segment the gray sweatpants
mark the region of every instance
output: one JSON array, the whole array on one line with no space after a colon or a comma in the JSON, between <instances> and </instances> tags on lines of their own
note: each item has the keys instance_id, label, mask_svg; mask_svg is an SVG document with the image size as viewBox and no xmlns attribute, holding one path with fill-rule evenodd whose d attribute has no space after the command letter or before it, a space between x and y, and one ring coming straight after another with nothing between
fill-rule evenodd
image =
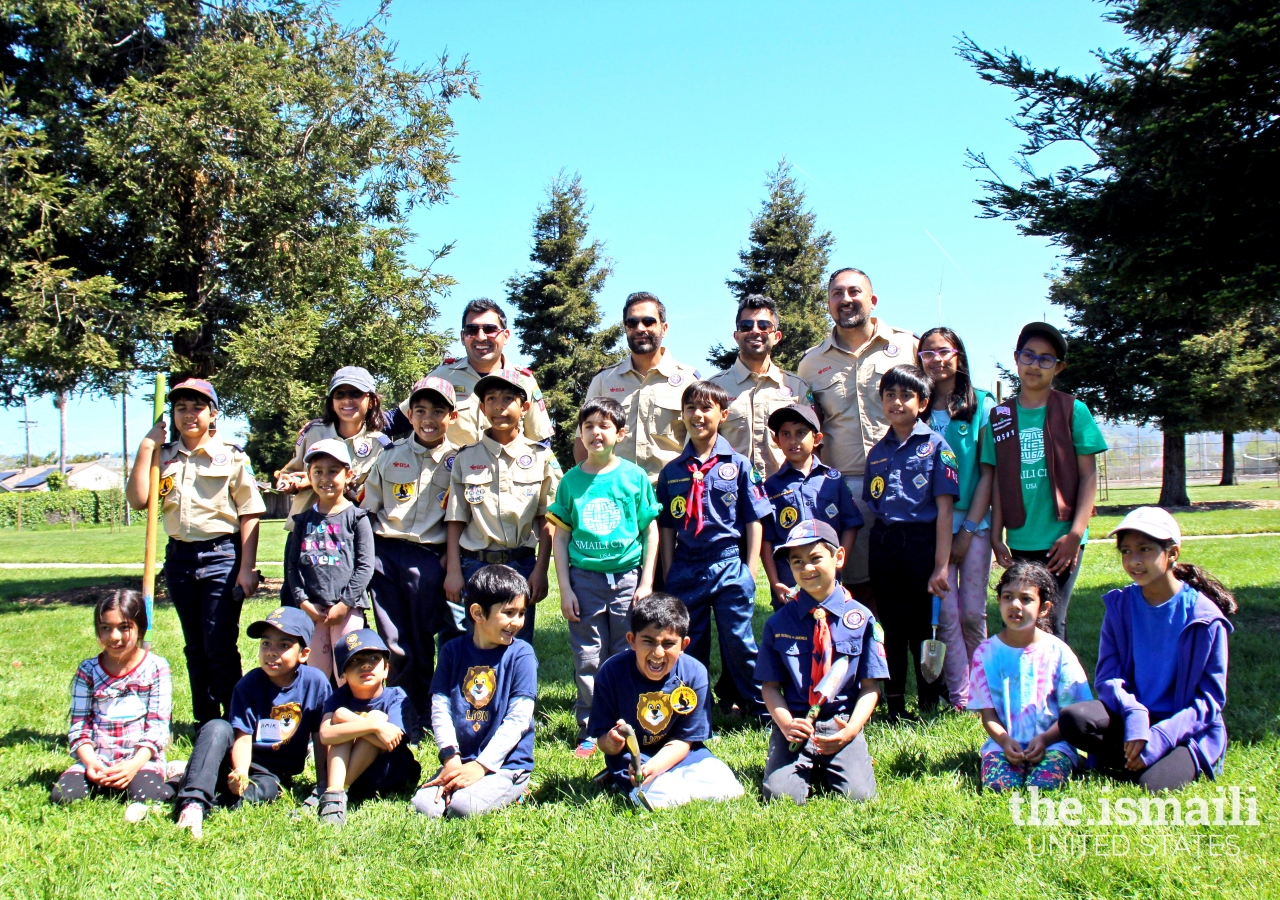
<instances>
[{"instance_id":1,"label":"gray sweatpants","mask_svg":"<svg viewBox=\"0 0 1280 900\"><path fill-rule=\"evenodd\" d=\"M584 730L590 714L594 690L594 678L604 660L627 648L626 635L629 629L629 614L641 569L607 575L570 566L569 573L570 586L577 597L579 608L579 622L568 622L577 690L575 713L580 730Z\"/></svg>"},{"instance_id":2,"label":"gray sweatpants","mask_svg":"<svg viewBox=\"0 0 1280 900\"><path fill-rule=\"evenodd\" d=\"M515 770L501 770L484 777L468 787L455 791L447 801L442 796L441 788L434 786L420 788L412 799L412 806L418 812L432 818L447 816L461 818L479 815L500 809L518 800L522 794L529 777L529 773ZM439 769L431 780L439 776Z\"/></svg>"},{"instance_id":3,"label":"gray sweatpants","mask_svg":"<svg viewBox=\"0 0 1280 900\"><path fill-rule=\"evenodd\" d=\"M812 742L807 742L797 751L790 751L789 742L775 723L772 729L763 782L763 797L767 800L789 796L798 805L805 804L813 789L822 786L853 800L864 801L873 798L876 792L876 783L865 735L860 732L854 740L833 756L814 754ZM833 720L815 722L815 731L820 734L832 734L839 728Z\"/></svg>"}]
</instances>

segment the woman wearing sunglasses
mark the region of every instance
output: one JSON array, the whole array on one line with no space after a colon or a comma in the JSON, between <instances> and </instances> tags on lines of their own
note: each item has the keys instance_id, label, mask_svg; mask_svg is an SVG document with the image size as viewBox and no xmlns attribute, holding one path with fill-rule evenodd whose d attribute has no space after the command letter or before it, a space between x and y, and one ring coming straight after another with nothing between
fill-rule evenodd
<instances>
[{"instance_id":1,"label":"woman wearing sunglasses","mask_svg":"<svg viewBox=\"0 0 1280 900\"><path fill-rule=\"evenodd\" d=\"M991 543L998 563L1007 568L1015 558L1042 561L1059 582L1059 597L1049 614L1054 635L1065 642L1067 610L1082 555L1097 486L1096 455L1108 449L1089 409L1078 399L1053 389L1054 380L1066 367L1067 342L1058 329L1044 322L1032 322L1022 329L1015 349L1020 392L994 409L982 436L981 463L995 466Z\"/></svg>"}]
</instances>

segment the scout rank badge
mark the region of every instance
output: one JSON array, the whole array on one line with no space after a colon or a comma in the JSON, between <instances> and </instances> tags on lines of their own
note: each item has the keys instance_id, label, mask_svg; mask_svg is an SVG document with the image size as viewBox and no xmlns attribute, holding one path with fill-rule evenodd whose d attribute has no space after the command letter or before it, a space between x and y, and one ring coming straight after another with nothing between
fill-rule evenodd
<instances>
[{"instance_id":1,"label":"scout rank badge","mask_svg":"<svg viewBox=\"0 0 1280 900\"><path fill-rule=\"evenodd\" d=\"M687 685L680 685L670 694L670 704L673 711L678 714L687 715L693 712L697 707L697 696L695 691Z\"/></svg>"},{"instance_id":2,"label":"scout rank badge","mask_svg":"<svg viewBox=\"0 0 1280 900\"><path fill-rule=\"evenodd\" d=\"M465 486L464 497L469 504L476 505L482 503L485 497L486 489L485 485L479 484L469 484Z\"/></svg>"},{"instance_id":3,"label":"scout rank badge","mask_svg":"<svg viewBox=\"0 0 1280 900\"><path fill-rule=\"evenodd\" d=\"M415 491L415 485L411 483L402 484L398 483L393 485L393 496L399 501L403 502L411 499Z\"/></svg>"},{"instance_id":4,"label":"scout rank badge","mask_svg":"<svg viewBox=\"0 0 1280 900\"><path fill-rule=\"evenodd\" d=\"M872 481L869 490L870 494L873 499L879 499L883 494L885 486L884 480L882 476L875 476Z\"/></svg>"},{"instance_id":5,"label":"scout rank badge","mask_svg":"<svg viewBox=\"0 0 1280 900\"><path fill-rule=\"evenodd\" d=\"M928 482L928 478L922 473L915 476L912 482L917 489L923 489Z\"/></svg>"},{"instance_id":6,"label":"scout rank badge","mask_svg":"<svg viewBox=\"0 0 1280 900\"><path fill-rule=\"evenodd\" d=\"M834 502L829 504L824 511L829 518L835 518L838 513L838 507Z\"/></svg>"},{"instance_id":7,"label":"scout rank badge","mask_svg":"<svg viewBox=\"0 0 1280 900\"><path fill-rule=\"evenodd\" d=\"M796 524L800 515L795 507L790 506L786 506L779 512L779 525L785 529L789 529Z\"/></svg>"}]
</instances>

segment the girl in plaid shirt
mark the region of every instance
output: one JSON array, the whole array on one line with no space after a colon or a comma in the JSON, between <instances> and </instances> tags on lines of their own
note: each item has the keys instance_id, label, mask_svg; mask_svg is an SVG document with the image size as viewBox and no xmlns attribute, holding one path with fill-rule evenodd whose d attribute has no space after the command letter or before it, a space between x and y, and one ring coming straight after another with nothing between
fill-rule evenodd
<instances>
[{"instance_id":1,"label":"girl in plaid shirt","mask_svg":"<svg viewBox=\"0 0 1280 900\"><path fill-rule=\"evenodd\" d=\"M94 611L95 631L103 652L82 662L73 677L69 735L69 749L76 762L62 774L51 790L51 802L63 804L94 794L127 795L131 802L126 811L126 821L138 822L147 814L146 802L167 802L174 796L174 787L166 782L165 748L169 744L172 697L169 663L140 646L147 627L145 606L138 591L118 590L100 600Z\"/></svg>"}]
</instances>

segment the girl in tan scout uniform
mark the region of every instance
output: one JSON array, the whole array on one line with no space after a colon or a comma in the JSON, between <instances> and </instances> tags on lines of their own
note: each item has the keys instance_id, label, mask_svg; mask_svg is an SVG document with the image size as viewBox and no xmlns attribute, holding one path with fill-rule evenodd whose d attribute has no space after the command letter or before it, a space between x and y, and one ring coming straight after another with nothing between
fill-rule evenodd
<instances>
[{"instance_id":1,"label":"girl in tan scout uniform","mask_svg":"<svg viewBox=\"0 0 1280 900\"><path fill-rule=\"evenodd\" d=\"M135 509L146 509L149 497L149 470L155 453L160 467L160 510L164 529L169 536L164 565L165 582L181 623L196 726L229 715L232 692L242 673L237 643L242 599L255 593L259 578L255 570L259 518L265 509L244 451L215 436L218 396L208 381L188 378L167 394L179 439L156 448L166 435L163 418L142 439L127 489L128 502Z\"/></svg>"}]
</instances>

